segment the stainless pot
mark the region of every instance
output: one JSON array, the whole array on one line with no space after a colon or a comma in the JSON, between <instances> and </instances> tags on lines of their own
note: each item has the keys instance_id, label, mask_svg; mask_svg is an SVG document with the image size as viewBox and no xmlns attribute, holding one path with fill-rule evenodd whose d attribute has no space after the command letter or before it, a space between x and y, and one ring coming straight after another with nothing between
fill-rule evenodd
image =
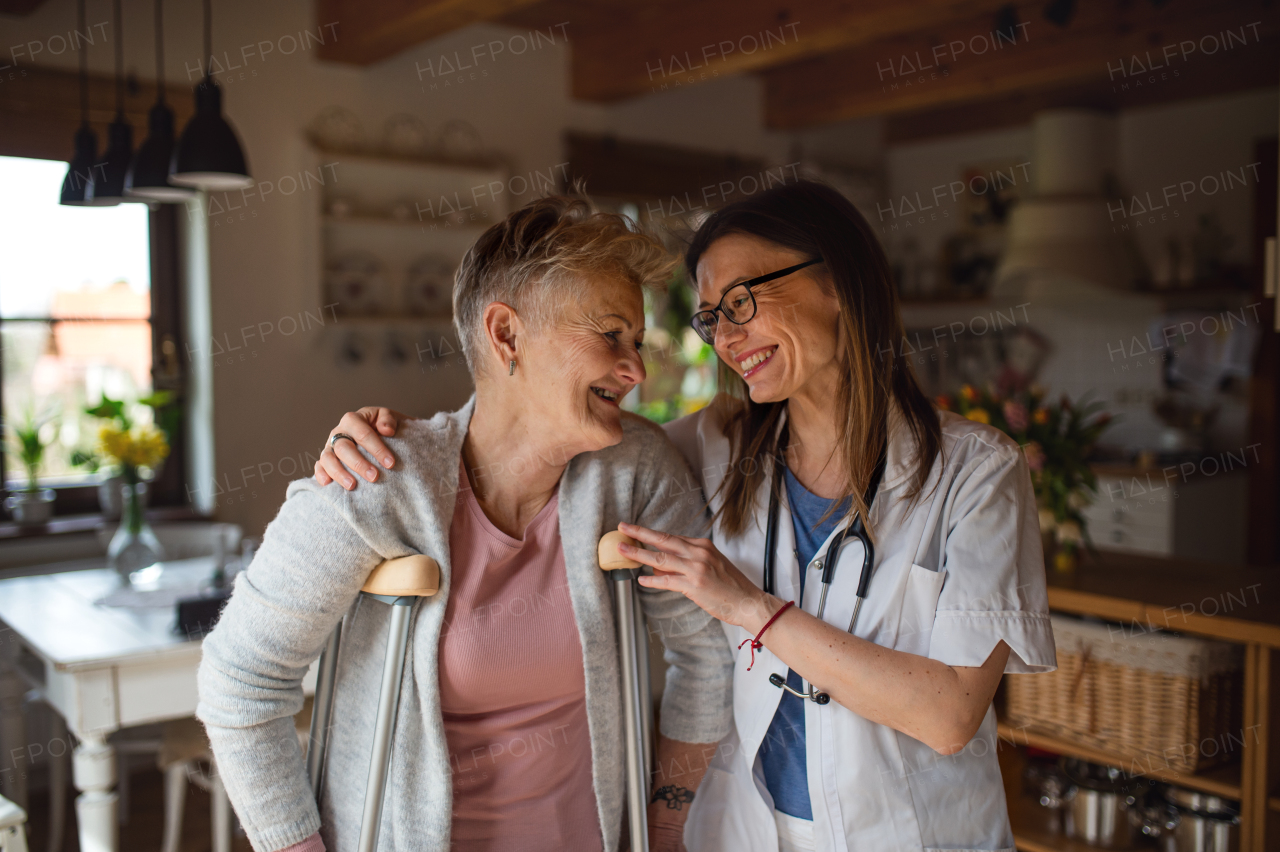
<instances>
[{"instance_id":1,"label":"stainless pot","mask_svg":"<svg viewBox=\"0 0 1280 852\"><path fill-rule=\"evenodd\" d=\"M1159 791L1162 804L1146 812L1142 820L1142 831L1146 834L1161 838L1164 852L1236 852L1239 840L1238 833L1239 819L1238 806L1236 802L1207 794L1163 784Z\"/></svg>"},{"instance_id":2,"label":"stainless pot","mask_svg":"<svg viewBox=\"0 0 1280 852\"><path fill-rule=\"evenodd\" d=\"M1122 850L1132 848L1137 835L1137 821L1130 818L1130 812L1147 792L1149 785L1145 780L1128 776L1121 770L1076 760L1064 760L1063 769L1073 785L1064 798L1064 833L1068 838L1077 839L1102 849Z\"/></svg>"}]
</instances>

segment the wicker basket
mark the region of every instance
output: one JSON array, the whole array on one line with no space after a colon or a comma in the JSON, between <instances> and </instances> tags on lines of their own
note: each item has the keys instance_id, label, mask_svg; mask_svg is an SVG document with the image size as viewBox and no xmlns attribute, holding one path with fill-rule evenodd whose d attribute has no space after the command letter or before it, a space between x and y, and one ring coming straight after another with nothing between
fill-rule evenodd
<instances>
[{"instance_id":1,"label":"wicker basket","mask_svg":"<svg viewBox=\"0 0 1280 852\"><path fill-rule=\"evenodd\" d=\"M1135 626L1101 624L1054 614L1051 618L1059 668L1050 674L1010 675L1006 677L1006 720L1013 727L1056 736L1103 751L1125 762L1136 775L1162 769L1190 773L1237 759L1246 734L1241 730L1243 649L1237 645L1198 639Z\"/></svg>"}]
</instances>

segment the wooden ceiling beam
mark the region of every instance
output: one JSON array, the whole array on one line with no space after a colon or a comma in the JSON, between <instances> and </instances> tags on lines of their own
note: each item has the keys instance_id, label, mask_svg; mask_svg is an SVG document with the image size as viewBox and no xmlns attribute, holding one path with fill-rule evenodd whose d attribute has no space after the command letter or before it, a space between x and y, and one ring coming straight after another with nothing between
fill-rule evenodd
<instances>
[{"instance_id":1,"label":"wooden ceiling beam","mask_svg":"<svg viewBox=\"0 0 1280 852\"><path fill-rule=\"evenodd\" d=\"M317 21L323 28L333 23L334 37L317 48L321 59L364 66L376 63L417 45L473 23L501 18L533 4L535 0L402 0L315 0Z\"/></svg>"},{"instance_id":2,"label":"wooden ceiling beam","mask_svg":"<svg viewBox=\"0 0 1280 852\"><path fill-rule=\"evenodd\" d=\"M551 22L567 21L571 46L572 95L578 99L603 103L671 89L719 77L754 71L918 29L932 21L950 21L986 14L994 21L995 12L1010 0L826 0L807 0L803 4L769 0L656 0L622 3L597 0L546 0L541 4L507 17L504 22L520 26L545 26Z\"/></svg>"},{"instance_id":3,"label":"wooden ceiling beam","mask_svg":"<svg viewBox=\"0 0 1280 852\"><path fill-rule=\"evenodd\" d=\"M16 16L24 16L30 13L44 4L45 0L0 0L0 14L4 14Z\"/></svg>"},{"instance_id":4,"label":"wooden ceiling beam","mask_svg":"<svg viewBox=\"0 0 1280 852\"><path fill-rule=\"evenodd\" d=\"M0 155L70 160L73 152L73 137L80 124L79 84L76 72L26 64L11 72L15 76L0 86ZM97 134L99 151L105 146L108 126L115 118L115 82L112 76L90 73L89 78L89 122ZM148 114L156 98L156 83L129 78L124 101L125 118L132 125L135 146L141 143L148 131ZM169 84L165 87L166 101L175 114L175 132L180 134L194 111L194 98L191 86Z\"/></svg>"},{"instance_id":5,"label":"wooden ceiling beam","mask_svg":"<svg viewBox=\"0 0 1280 852\"><path fill-rule=\"evenodd\" d=\"M1111 87L1090 84L1009 94L987 100L887 116L883 126L885 144L894 145L959 134L984 132L1029 124L1035 113L1048 109L1068 107L1082 107L1113 111L1146 107L1199 98L1219 96L1263 87L1274 88L1274 81L1280 78L1280 38L1272 37L1262 41L1253 55L1234 51L1210 58L1184 79L1165 80L1145 81L1142 86L1114 92Z\"/></svg>"},{"instance_id":6,"label":"wooden ceiling beam","mask_svg":"<svg viewBox=\"0 0 1280 852\"><path fill-rule=\"evenodd\" d=\"M789 129L869 116L919 112L996 99L1002 96L1080 87L1121 93L1148 85L1180 86L1212 64L1212 54L1239 51L1260 70L1247 75L1254 85L1274 85L1277 78L1260 72L1268 60L1265 43L1280 33L1276 14L1269 0L1239 0L1227 4L1213 0L1182 0L1159 9L1149 3L1080 4L1073 20L1063 29L1044 20L1036 6L1020 9L1022 25L1015 40L993 32L989 17L979 17L801 61L765 72L765 120L768 127ZM1148 82L1152 73L1163 78Z\"/></svg>"}]
</instances>

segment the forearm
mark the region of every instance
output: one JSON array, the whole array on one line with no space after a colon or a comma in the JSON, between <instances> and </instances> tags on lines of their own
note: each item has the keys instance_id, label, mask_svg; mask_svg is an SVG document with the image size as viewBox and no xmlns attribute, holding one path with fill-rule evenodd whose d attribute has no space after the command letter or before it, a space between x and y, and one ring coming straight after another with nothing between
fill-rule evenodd
<instances>
[{"instance_id":1,"label":"forearm","mask_svg":"<svg viewBox=\"0 0 1280 852\"><path fill-rule=\"evenodd\" d=\"M256 849L271 850L285 849L306 839L320 829L320 818L306 774L304 760L291 717L247 728L231 729L210 725L206 727L220 774L230 800Z\"/></svg>"},{"instance_id":2,"label":"forearm","mask_svg":"<svg viewBox=\"0 0 1280 852\"><path fill-rule=\"evenodd\" d=\"M677 843L681 840L685 821L697 789L706 773L709 761L717 747L716 743L686 743L659 735L657 739L656 762L653 773L648 814L651 832L656 840Z\"/></svg>"},{"instance_id":3,"label":"forearm","mask_svg":"<svg viewBox=\"0 0 1280 852\"><path fill-rule=\"evenodd\" d=\"M890 649L854 636L793 606L778 618L761 639L764 645L807 681L829 694L834 701L875 723L886 725L922 742L944 755L959 751L975 734L993 697L986 690L991 673L976 669L956 669L933 659ZM766 594L742 624L753 636L785 602ZM1001 642L984 668L998 664L995 683L1008 655Z\"/></svg>"}]
</instances>

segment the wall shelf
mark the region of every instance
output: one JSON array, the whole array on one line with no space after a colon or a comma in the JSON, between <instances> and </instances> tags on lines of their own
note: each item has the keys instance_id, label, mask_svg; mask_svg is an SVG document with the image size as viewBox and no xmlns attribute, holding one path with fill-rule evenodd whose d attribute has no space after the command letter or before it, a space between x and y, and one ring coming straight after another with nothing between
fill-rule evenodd
<instances>
[{"instance_id":1,"label":"wall shelf","mask_svg":"<svg viewBox=\"0 0 1280 852\"><path fill-rule=\"evenodd\" d=\"M360 215L353 214L346 216L325 215L321 220L326 226L343 227L364 227L411 230L426 232L445 230L470 230L478 233L488 228L492 223L488 221L459 223L444 219L436 218L428 220L408 219L398 219L388 216Z\"/></svg>"},{"instance_id":2,"label":"wall shelf","mask_svg":"<svg viewBox=\"0 0 1280 852\"><path fill-rule=\"evenodd\" d=\"M506 166L499 157L465 157L453 158L441 156L402 154L362 150L345 150L319 144L314 140L309 140L313 150L327 156L340 158L344 161L362 162L378 164L394 164L404 166L461 171L484 171L488 172L505 170Z\"/></svg>"},{"instance_id":3,"label":"wall shelf","mask_svg":"<svg viewBox=\"0 0 1280 852\"><path fill-rule=\"evenodd\" d=\"M1022 791L1021 780L1026 758L1022 748L1001 747L999 756L1010 822L1016 849L1020 852L1098 852L1098 848L1082 841L1064 837L1060 825L1060 815L1042 806L1030 795Z\"/></svg>"},{"instance_id":4,"label":"wall shelf","mask_svg":"<svg viewBox=\"0 0 1280 852\"><path fill-rule=\"evenodd\" d=\"M312 161L331 160L333 179L325 182L310 212L318 243L316 278L320 304L335 304L340 334L336 338L340 363L400 365L408 336L438 334L440 327L451 323L451 297L454 269L482 231L505 218L509 201L506 167L496 160L455 161L441 158L402 156L334 150L313 145L308 149ZM381 358L353 358L357 342L371 353L378 348L389 354Z\"/></svg>"},{"instance_id":5,"label":"wall shelf","mask_svg":"<svg viewBox=\"0 0 1280 852\"><path fill-rule=\"evenodd\" d=\"M1001 740L1016 746L1030 746L1063 755L1131 771L1135 761L1142 762L1141 758L1119 756L1050 735L1023 729L1015 729L1001 721L998 725L998 735ZM1241 797L1241 770L1238 763L1214 767L1205 772L1190 775L1156 767L1143 763L1141 774L1151 778L1238 801Z\"/></svg>"},{"instance_id":6,"label":"wall shelf","mask_svg":"<svg viewBox=\"0 0 1280 852\"><path fill-rule=\"evenodd\" d=\"M443 323L452 323L453 319L452 314L436 314L434 315L357 315L349 316L337 315L335 322L337 326L382 328L392 326L407 326L412 327L438 324Z\"/></svg>"},{"instance_id":7,"label":"wall shelf","mask_svg":"<svg viewBox=\"0 0 1280 852\"><path fill-rule=\"evenodd\" d=\"M1272 701L1280 675L1280 660L1273 659L1273 649L1280 649L1280 598L1275 597L1279 574L1272 570L1231 566L1173 558L1101 553L1086 555L1074 571L1048 573L1049 610L1093 617L1122 624L1132 631L1156 629L1244 645L1243 694L1243 731L1252 732L1239 751L1239 762L1188 775L1143 762L1141 775L1240 802L1239 852L1264 852L1273 848L1280 829L1280 799L1274 765L1280 758L1271 734L1280 723L1280 703ZM1060 736L1013 728L998 724L999 754L1011 824L1017 848L1026 852L1084 852L1092 847L1061 837L1054 814L1022 791L1022 776L1027 746L1134 772L1131 757L1107 752ZM1204 609L1227 590L1251 589L1248 604L1212 612Z\"/></svg>"}]
</instances>

